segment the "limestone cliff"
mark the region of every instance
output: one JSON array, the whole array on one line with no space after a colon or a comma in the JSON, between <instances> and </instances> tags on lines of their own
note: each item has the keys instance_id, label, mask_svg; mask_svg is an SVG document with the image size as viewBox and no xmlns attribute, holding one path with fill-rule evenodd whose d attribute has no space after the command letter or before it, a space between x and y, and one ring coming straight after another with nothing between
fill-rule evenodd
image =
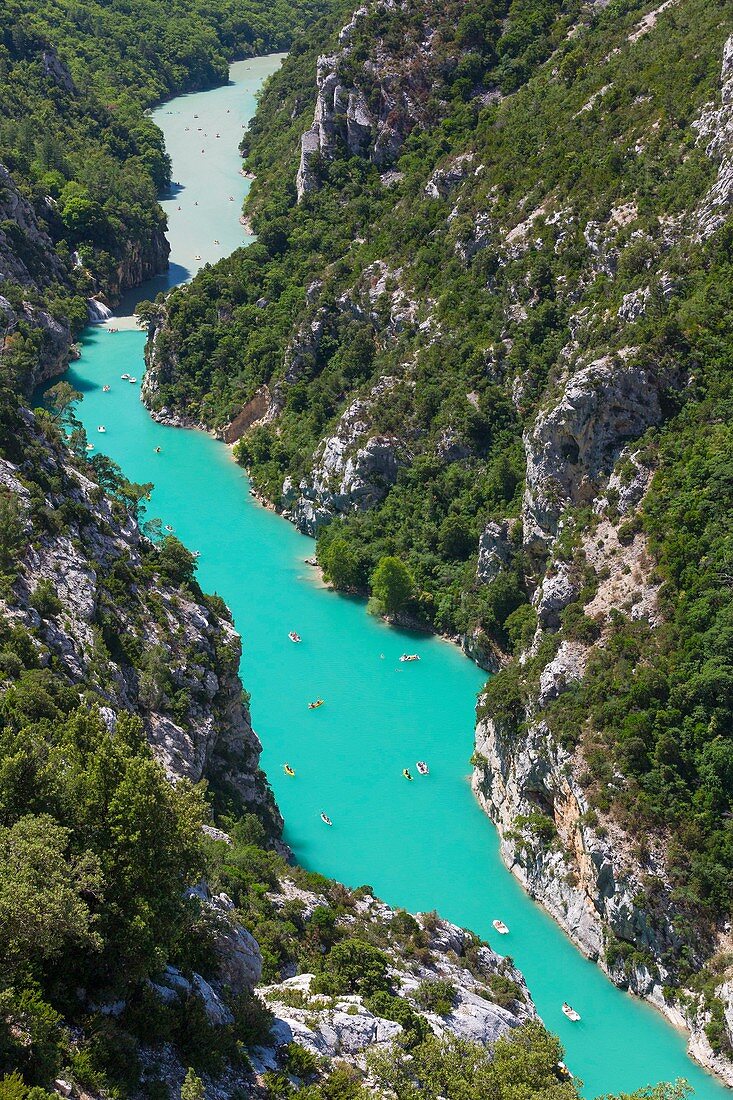
<instances>
[{"instance_id":1,"label":"limestone cliff","mask_svg":"<svg viewBox=\"0 0 733 1100\"><path fill-rule=\"evenodd\" d=\"M22 545L16 552L12 587L4 593L0 608L5 621L29 631L40 667L51 667L92 704L99 706L111 730L121 709L141 715L151 748L171 778L208 779L214 788L237 798L241 806L259 814L274 836L282 825L259 764L260 744L250 724L238 672L241 643L228 615L204 597L193 578L193 558L181 547L183 567L168 562L164 543L159 551L145 536L123 502L107 498L94 479L94 469L72 459L62 446L48 441L31 415L25 412L22 432L23 446L17 462L0 459L0 483L6 508L11 510Z\"/></svg>"}]
</instances>

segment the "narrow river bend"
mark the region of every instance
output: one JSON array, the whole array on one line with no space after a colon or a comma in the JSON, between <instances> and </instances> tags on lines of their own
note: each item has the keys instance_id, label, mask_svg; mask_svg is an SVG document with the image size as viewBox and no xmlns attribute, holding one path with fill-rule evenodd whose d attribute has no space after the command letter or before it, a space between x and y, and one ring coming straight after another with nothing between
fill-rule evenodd
<instances>
[{"instance_id":1,"label":"narrow river bend","mask_svg":"<svg viewBox=\"0 0 733 1100\"><path fill-rule=\"evenodd\" d=\"M526 896L500 861L496 831L472 798L469 783L475 697L485 676L453 647L439 639L405 635L366 616L363 602L326 592L303 560L314 552L314 543L251 499L245 474L233 462L228 448L202 433L157 426L138 399L145 338L126 317L86 330L81 357L67 377L85 395L78 411L92 442L120 464L130 479L156 483L149 514L160 516L191 549L200 551L199 578L204 589L219 592L231 607L243 639L242 679L252 694L252 719L264 745L263 763L286 821L286 838L301 863L353 886L369 883L386 901L415 911L437 909L446 918L473 929L513 957L524 973L544 1023L563 1038L570 1068L583 1079L587 1097L686 1076L698 1097L720 1100L731 1094L686 1057L684 1040L652 1008L616 990L594 965L584 959L556 925ZM248 183L240 173L237 145L263 79L281 63L280 55L235 63L228 86L178 98L155 111L173 161L174 194L163 203L169 217L172 271L135 292L137 300L190 277L201 264L221 258L246 241L238 218ZM431 775L408 784L400 773L419 759L428 760ZM565 998L579 1010L583 1020L574 1026L560 1012ZM508 923L511 935L498 938L490 925L496 916ZM420 662L401 664L397 657L406 649L420 653ZM309 712L306 702L320 696L324 707ZM286 759L297 771L294 780L282 772ZM318 817L324 809L335 828L325 828ZM302 645L289 642L290 629L302 634ZM137 377L137 385L121 380L123 372Z\"/></svg>"}]
</instances>

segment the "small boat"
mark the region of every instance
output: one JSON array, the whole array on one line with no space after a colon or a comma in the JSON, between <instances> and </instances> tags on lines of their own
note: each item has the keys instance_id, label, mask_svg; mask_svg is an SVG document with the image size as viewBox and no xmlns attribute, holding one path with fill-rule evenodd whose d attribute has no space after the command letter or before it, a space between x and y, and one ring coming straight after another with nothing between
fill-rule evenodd
<instances>
[{"instance_id":1,"label":"small boat","mask_svg":"<svg viewBox=\"0 0 733 1100\"><path fill-rule=\"evenodd\" d=\"M308 709L316 709L324 704L324 699L317 699L316 701L308 703Z\"/></svg>"},{"instance_id":2,"label":"small boat","mask_svg":"<svg viewBox=\"0 0 733 1100\"><path fill-rule=\"evenodd\" d=\"M220 243L221 242L217 239L214 239L213 243L216 245L219 245Z\"/></svg>"},{"instance_id":3,"label":"small boat","mask_svg":"<svg viewBox=\"0 0 733 1100\"><path fill-rule=\"evenodd\" d=\"M419 774L423 776L429 774L429 767L425 761L416 761L416 768Z\"/></svg>"},{"instance_id":4,"label":"small boat","mask_svg":"<svg viewBox=\"0 0 733 1100\"><path fill-rule=\"evenodd\" d=\"M564 1062L560 1061L557 1064L558 1071L562 1077L572 1080L574 1076L568 1068Z\"/></svg>"},{"instance_id":5,"label":"small boat","mask_svg":"<svg viewBox=\"0 0 733 1100\"><path fill-rule=\"evenodd\" d=\"M193 258L198 261L201 260L201 256L199 255L197 255Z\"/></svg>"},{"instance_id":6,"label":"small boat","mask_svg":"<svg viewBox=\"0 0 733 1100\"><path fill-rule=\"evenodd\" d=\"M577 1022L581 1020L581 1015L566 1002L564 1002L562 1006L562 1011L568 1019L573 1022Z\"/></svg>"},{"instance_id":7,"label":"small boat","mask_svg":"<svg viewBox=\"0 0 733 1100\"><path fill-rule=\"evenodd\" d=\"M409 770L410 769L404 768L402 772L403 777L410 781L413 781L413 778Z\"/></svg>"},{"instance_id":8,"label":"small boat","mask_svg":"<svg viewBox=\"0 0 733 1100\"><path fill-rule=\"evenodd\" d=\"M132 384L138 383L136 377L130 377L129 379L129 383Z\"/></svg>"},{"instance_id":9,"label":"small boat","mask_svg":"<svg viewBox=\"0 0 733 1100\"><path fill-rule=\"evenodd\" d=\"M129 373L124 373L121 375L121 379L124 380L129 381L130 377Z\"/></svg>"},{"instance_id":10,"label":"small boat","mask_svg":"<svg viewBox=\"0 0 733 1100\"><path fill-rule=\"evenodd\" d=\"M169 525L165 525L165 530L170 533L174 530L173 526L168 524Z\"/></svg>"},{"instance_id":11,"label":"small boat","mask_svg":"<svg viewBox=\"0 0 733 1100\"><path fill-rule=\"evenodd\" d=\"M107 428L103 425L99 425L97 429L98 433L105 433Z\"/></svg>"},{"instance_id":12,"label":"small boat","mask_svg":"<svg viewBox=\"0 0 733 1100\"><path fill-rule=\"evenodd\" d=\"M294 769L286 762L283 766L284 772L288 775L294 777L296 773Z\"/></svg>"},{"instance_id":13,"label":"small boat","mask_svg":"<svg viewBox=\"0 0 733 1100\"><path fill-rule=\"evenodd\" d=\"M322 821L328 826L332 826L334 824L329 817L324 813L326 812L321 812L320 816Z\"/></svg>"},{"instance_id":14,"label":"small boat","mask_svg":"<svg viewBox=\"0 0 733 1100\"><path fill-rule=\"evenodd\" d=\"M94 445L90 443L87 443L86 448L87 451L90 451L94 449Z\"/></svg>"},{"instance_id":15,"label":"small boat","mask_svg":"<svg viewBox=\"0 0 733 1100\"><path fill-rule=\"evenodd\" d=\"M154 453L159 454L161 453L161 448L160 446L156 446L154 449Z\"/></svg>"},{"instance_id":16,"label":"small boat","mask_svg":"<svg viewBox=\"0 0 733 1100\"><path fill-rule=\"evenodd\" d=\"M300 643L302 640L300 636L294 631L290 631L288 636L291 641L295 643Z\"/></svg>"},{"instance_id":17,"label":"small boat","mask_svg":"<svg viewBox=\"0 0 733 1100\"><path fill-rule=\"evenodd\" d=\"M200 551L196 550L192 551L192 555L195 559L196 558L200 557L201 553Z\"/></svg>"},{"instance_id":18,"label":"small boat","mask_svg":"<svg viewBox=\"0 0 733 1100\"><path fill-rule=\"evenodd\" d=\"M411 662L420 660L419 655L415 654L404 654L399 657L400 662Z\"/></svg>"},{"instance_id":19,"label":"small boat","mask_svg":"<svg viewBox=\"0 0 733 1100\"><path fill-rule=\"evenodd\" d=\"M504 922L499 919L496 919L492 921L493 928L500 934L505 935L509 933L509 928Z\"/></svg>"},{"instance_id":20,"label":"small boat","mask_svg":"<svg viewBox=\"0 0 733 1100\"><path fill-rule=\"evenodd\" d=\"M101 391L105 393L110 392L111 387L108 385L104 385Z\"/></svg>"}]
</instances>

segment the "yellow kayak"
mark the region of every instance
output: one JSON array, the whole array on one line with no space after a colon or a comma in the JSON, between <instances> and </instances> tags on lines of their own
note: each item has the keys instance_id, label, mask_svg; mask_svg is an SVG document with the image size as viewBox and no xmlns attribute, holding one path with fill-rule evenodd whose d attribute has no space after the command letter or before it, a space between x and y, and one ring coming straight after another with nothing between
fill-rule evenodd
<instances>
[{"instance_id":1,"label":"yellow kayak","mask_svg":"<svg viewBox=\"0 0 733 1100\"><path fill-rule=\"evenodd\" d=\"M324 704L324 700L320 699L315 701L308 704L308 709L316 709Z\"/></svg>"},{"instance_id":2,"label":"yellow kayak","mask_svg":"<svg viewBox=\"0 0 733 1100\"><path fill-rule=\"evenodd\" d=\"M295 776L295 770L287 763L283 765L284 772L290 776Z\"/></svg>"}]
</instances>

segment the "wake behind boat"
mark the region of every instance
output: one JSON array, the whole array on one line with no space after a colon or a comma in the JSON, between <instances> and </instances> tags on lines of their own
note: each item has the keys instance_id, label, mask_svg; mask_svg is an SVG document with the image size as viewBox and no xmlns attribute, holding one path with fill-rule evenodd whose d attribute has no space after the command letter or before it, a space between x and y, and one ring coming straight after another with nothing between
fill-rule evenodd
<instances>
[{"instance_id":1,"label":"wake behind boat","mask_svg":"<svg viewBox=\"0 0 733 1100\"><path fill-rule=\"evenodd\" d=\"M564 1002L562 1006L562 1011L568 1019L573 1022L577 1022L581 1020L581 1015L566 1002Z\"/></svg>"}]
</instances>

